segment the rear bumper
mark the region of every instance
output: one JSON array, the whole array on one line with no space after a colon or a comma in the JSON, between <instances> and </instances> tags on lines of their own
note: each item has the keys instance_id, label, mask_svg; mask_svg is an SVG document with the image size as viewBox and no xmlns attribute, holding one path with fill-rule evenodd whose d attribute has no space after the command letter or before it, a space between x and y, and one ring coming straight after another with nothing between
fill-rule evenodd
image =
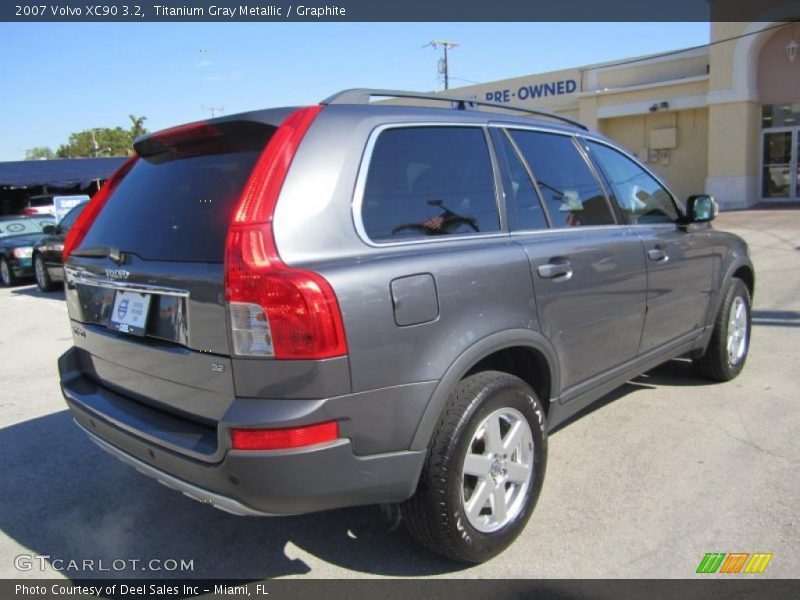
<instances>
[{"instance_id":1,"label":"rear bumper","mask_svg":"<svg viewBox=\"0 0 800 600\"><path fill-rule=\"evenodd\" d=\"M133 467L142 473L157 480L164 485L202 503L209 504L223 511L242 516L263 516L267 513L256 511L231 498L219 495L174 477L147 464L122 451L84 428L76 421L80 428L87 434L89 438L101 448L116 458Z\"/></svg>"},{"instance_id":2,"label":"rear bumper","mask_svg":"<svg viewBox=\"0 0 800 600\"><path fill-rule=\"evenodd\" d=\"M59 264L54 266L50 265L47 266L47 271L51 281L58 282L64 282L64 272L63 265Z\"/></svg>"},{"instance_id":3,"label":"rear bumper","mask_svg":"<svg viewBox=\"0 0 800 600\"><path fill-rule=\"evenodd\" d=\"M222 420L216 427L184 420L126 398L90 380L82 374L77 363L76 350L72 349L59 359L62 391L76 422L98 445L121 460L164 484L200 501L235 514L246 515L279 515L298 514L349 506L402 501L413 495L425 456L423 451L402 450L363 455L356 455L351 437L320 445L290 450L268 451L240 451L230 449L227 434L230 424ZM263 401L264 410L270 411L270 401ZM246 426L238 417L235 422L237 427ZM390 412L382 417L389 420L393 418ZM269 420L262 413L258 421ZM250 406L253 399L242 399Z\"/></svg>"}]
</instances>

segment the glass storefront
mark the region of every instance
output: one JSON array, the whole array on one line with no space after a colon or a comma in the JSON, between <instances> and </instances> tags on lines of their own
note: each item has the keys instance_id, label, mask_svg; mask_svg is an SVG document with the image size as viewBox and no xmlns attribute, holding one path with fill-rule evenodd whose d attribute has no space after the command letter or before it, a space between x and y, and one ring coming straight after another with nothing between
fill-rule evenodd
<instances>
[{"instance_id":1,"label":"glass storefront","mask_svg":"<svg viewBox=\"0 0 800 600\"><path fill-rule=\"evenodd\" d=\"M764 199L800 200L800 166L798 159L800 152L800 102L768 105L762 106L762 155L761 192Z\"/></svg>"}]
</instances>

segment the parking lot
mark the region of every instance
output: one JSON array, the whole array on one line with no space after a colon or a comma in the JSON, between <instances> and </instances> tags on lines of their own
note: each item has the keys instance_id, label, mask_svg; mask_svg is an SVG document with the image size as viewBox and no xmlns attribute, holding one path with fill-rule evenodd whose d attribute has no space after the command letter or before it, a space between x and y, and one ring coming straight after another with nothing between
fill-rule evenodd
<instances>
[{"instance_id":1,"label":"parking lot","mask_svg":"<svg viewBox=\"0 0 800 600\"><path fill-rule=\"evenodd\" d=\"M749 242L757 276L750 358L743 375L729 384L714 384L692 377L684 361L672 361L621 387L551 436L546 480L538 506L525 532L509 550L484 565L468 568L432 556L415 545L386 509L367 507L296 517L256 519L232 516L193 501L150 480L102 452L71 422L58 388L56 359L72 342L62 293L41 294L33 284L0 291L0 383L0 577L174 576L223 578L420 576L558 578L598 577L691 578L706 552L769 552L775 555L762 577L797 577L800 560L800 392L800 210L771 210L724 213L715 226L740 233ZM192 572L141 571L141 567L111 572L72 572L17 570L14 558L21 554L49 555L51 559L102 560L108 566L115 560L192 559Z\"/></svg>"}]
</instances>

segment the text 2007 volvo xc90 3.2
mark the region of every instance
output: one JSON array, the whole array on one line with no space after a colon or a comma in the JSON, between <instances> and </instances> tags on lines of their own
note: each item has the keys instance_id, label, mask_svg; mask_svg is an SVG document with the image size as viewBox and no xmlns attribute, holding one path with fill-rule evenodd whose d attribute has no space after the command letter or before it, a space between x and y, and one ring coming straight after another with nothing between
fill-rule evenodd
<instances>
[{"instance_id":1,"label":"text 2007 volvo xc90 3.2","mask_svg":"<svg viewBox=\"0 0 800 600\"><path fill-rule=\"evenodd\" d=\"M136 154L97 192L65 240L66 297L75 345L59 360L62 391L78 425L102 448L141 471L194 498L239 515L282 515L377 503L398 503L411 535L433 551L467 563L487 560L507 547L524 528L544 482L548 431L625 381L674 357L690 357L699 373L723 382L740 373L748 352L754 272L744 241L709 225L717 211L715 199L701 194L679 202L656 176L614 143L563 117L521 110L519 117L472 100L450 99L440 108L370 102L376 96L421 97L407 92L348 90L313 106L255 111L182 126L144 136L135 143Z\"/></svg>"}]
</instances>

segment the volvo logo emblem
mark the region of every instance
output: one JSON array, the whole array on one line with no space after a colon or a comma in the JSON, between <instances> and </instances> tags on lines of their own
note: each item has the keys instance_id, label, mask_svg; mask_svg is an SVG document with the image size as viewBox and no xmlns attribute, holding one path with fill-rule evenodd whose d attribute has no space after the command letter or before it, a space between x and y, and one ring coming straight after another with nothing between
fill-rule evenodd
<instances>
[{"instance_id":1,"label":"volvo logo emblem","mask_svg":"<svg viewBox=\"0 0 800 600\"><path fill-rule=\"evenodd\" d=\"M125 297L120 303L117 308L118 318L123 320L128 311L129 300Z\"/></svg>"},{"instance_id":2,"label":"volvo logo emblem","mask_svg":"<svg viewBox=\"0 0 800 600\"><path fill-rule=\"evenodd\" d=\"M105 274L107 278L114 279L128 279L130 275L129 271L122 269L111 269L105 268Z\"/></svg>"}]
</instances>

